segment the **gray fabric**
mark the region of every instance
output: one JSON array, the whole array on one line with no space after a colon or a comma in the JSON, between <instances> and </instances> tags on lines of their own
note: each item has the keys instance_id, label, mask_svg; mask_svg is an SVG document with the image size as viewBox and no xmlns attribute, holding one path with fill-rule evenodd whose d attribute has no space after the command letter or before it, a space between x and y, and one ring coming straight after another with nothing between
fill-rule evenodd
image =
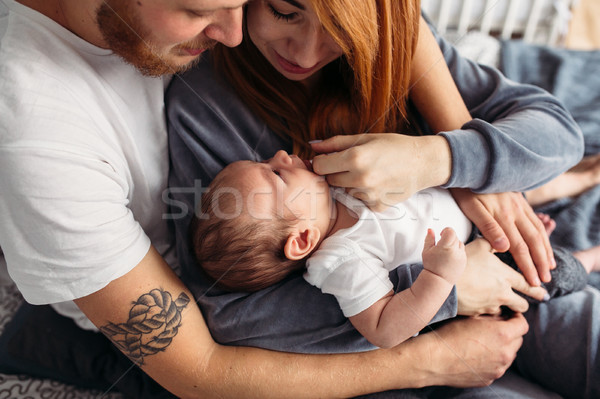
<instances>
[{"instance_id":1,"label":"gray fabric","mask_svg":"<svg viewBox=\"0 0 600 399\"><path fill-rule=\"evenodd\" d=\"M581 127L584 137L586 154L596 154L600 152L600 51L578 51L529 45L515 41L503 42L501 58L501 68L512 79L538 85L545 88L561 99L566 107L573 115L576 121ZM570 250L581 250L600 244L600 185L574 199L561 200L538 209L549 214L557 221L557 227L551 237L551 241Z\"/></svg>"},{"instance_id":2,"label":"gray fabric","mask_svg":"<svg viewBox=\"0 0 600 399\"><path fill-rule=\"evenodd\" d=\"M588 282L588 275L585 269L578 259L575 258L570 251L568 251L561 247L555 245L553 248L554 256L556 261L557 267L551 271L551 281L547 283L543 283L544 288L546 289L550 298L562 296L585 289ZM518 266L509 252L499 253L495 255L505 263L518 270ZM539 301L530 297L524 296L530 303L539 303Z\"/></svg>"},{"instance_id":3,"label":"gray fabric","mask_svg":"<svg viewBox=\"0 0 600 399\"><path fill-rule=\"evenodd\" d=\"M542 87L556 96L573 116L583 133L585 141L585 154L595 154L600 152L600 72L600 51L581 51L533 45L517 41L506 41L502 43L500 68L507 77L517 81Z\"/></svg>"},{"instance_id":4,"label":"gray fabric","mask_svg":"<svg viewBox=\"0 0 600 399\"><path fill-rule=\"evenodd\" d=\"M546 303L532 306L525 316L530 324L530 329L524 338L524 342L515 363L522 375L557 393L566 398L600 398L600 354L598 348L600 341L600 323L596 315L600 315L600 291L588 286L585 290L554 299Z\"/></svg>"}]
</instances>

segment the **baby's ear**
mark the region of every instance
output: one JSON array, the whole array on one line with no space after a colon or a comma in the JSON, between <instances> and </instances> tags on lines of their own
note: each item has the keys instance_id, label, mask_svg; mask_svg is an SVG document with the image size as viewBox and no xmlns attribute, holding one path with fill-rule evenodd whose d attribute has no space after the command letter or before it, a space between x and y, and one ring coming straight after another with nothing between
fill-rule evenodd
<instances>
[{"instance_id":1,"label":"baby's ear","mask_svg":"<svg viewBox=\"0 0 600 399\"><path fill-rule=\"evenodd\" d=\"M284 247L284 252L287 258L291 260L297 260L302 259L309 255L318 244L320 237L320 232L318 228L312 227L308 227L303 231L295 230L289 235Z\"/></svg>"}]
</instances>

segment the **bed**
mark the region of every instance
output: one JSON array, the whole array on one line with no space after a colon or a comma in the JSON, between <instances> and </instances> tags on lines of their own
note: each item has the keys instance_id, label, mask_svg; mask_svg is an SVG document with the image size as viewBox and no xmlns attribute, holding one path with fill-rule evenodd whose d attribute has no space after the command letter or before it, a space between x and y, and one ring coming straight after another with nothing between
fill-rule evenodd
<instances>
[{"instance_id":1,"label":"bed","mask_svg":"<svg viewBox=\"0 0 600 399\"><path fill-rule=\"evenodd\" d=\"M600 152L600 76L597 69L600 64L600 51L576 51L559 47L568 41L571 12L579 4L572 0L422 0L422 6L441 32L466 56L482 63L497 66L513 79L542 86L556 95L562 100L581 126L585 136L587 154ZM543 209L556 219L559 226L551 238L572 250L600 244L600 214L600 187L596 187L575 199L556 202ZM121 398L120 394L88 391L54 381L38 379L23 375L0 375L0 399L9 398ZM0 334L23 300L7 273L5 263L0 251ZM517 392L525 393L532 398L554 398L559 397L532 384L526 384L512 373L508 373L503 380ZM6 8L0 0L0 37L3 32L3 17L6 13ZM587 0L579 0L583 5Z\"/></svg>"}]
</instances>

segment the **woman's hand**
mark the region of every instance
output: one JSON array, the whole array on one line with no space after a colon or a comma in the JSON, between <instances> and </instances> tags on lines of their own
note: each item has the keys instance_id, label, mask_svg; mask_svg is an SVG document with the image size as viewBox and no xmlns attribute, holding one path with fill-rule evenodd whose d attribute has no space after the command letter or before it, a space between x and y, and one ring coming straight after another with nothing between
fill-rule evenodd
<instances>
[{"instance_id":1,"label":"woman's hand","mask_svg":"<svg viewBox=\"0 0 600 399\"><path fill-rule=\"evenodd\" d=\"M535 299L542 301L547 294L546 290L541 287L533 287L528 284L523 275L511 268L494 255L494 251L488 241L483 238L479 238L466 245L467 257L467 267L456 285L458 301L458 314L467 316L484 314L497 315L501 314L501 306L505 306L516 312L525 312L528 308L528 302L514 291L518 291Z\"/></svg>"},{"instance_id":2,"label":"woman's hand","mask_svg":"<svg viewBox=\"0 0 600 399\"><path fill-rule=\"evenodd\" d=\"M461 209L466 215L479 229L484 237L491 243L493 248L499 252L504 252L509 250L526 279L532 286L539 286L541 281L548 282L551 278L549 270L555 268L555 262L549 238L543 223L520 193L476 194L467 189L450 189L450 190Z\"/></svg>"},{"instance_id":3,"label":"woman's hand","mask_svg":"<svg viewBox=\"0 0 600 399\"><path fill-rule=\"evenodd\" d=\"M409 197L423 189L444 184L451 176L451 151L446 139L441 136L409 136L392 133L370 133L357 135L335 136L321 142L311 143L313 150L320 154L313 159L313 168L315 173L326 176L331 185L346 188L350 194L366 203L373 210L380 211Z\"/></svg>"}]
</instances>

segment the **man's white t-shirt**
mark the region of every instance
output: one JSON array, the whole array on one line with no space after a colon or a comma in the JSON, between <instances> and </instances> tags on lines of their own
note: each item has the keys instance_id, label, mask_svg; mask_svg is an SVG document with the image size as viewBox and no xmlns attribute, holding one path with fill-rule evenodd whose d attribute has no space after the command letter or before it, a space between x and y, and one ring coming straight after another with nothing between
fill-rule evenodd
<instances>
[{"instance_id":1,"label":"man's white t-shirt","mask_svg":"<svg viewBox=\"0 0 600 399\"><path fill-rule=\"evenodd\" d=\"M97 291L113 280L126 274L142 260L152 243L163 256L170 254L171 243L166 222L162 217L167 211L162 196L167 186L168 154L163 94L165 82L161 79L145 77L110 51L99 48L79 38L50 19L14 1L8 1L9 13L5 33L0 43L0 243L5 255L10 275L27 301L33 304L64 303L55 306L60 313L69 313L76 309L71 301ZM70 314L82 327L93 328L77 308L78 315ZM175 260L169 255L165 259L171 263Z\"/></svg>"},{"instance_id":2,"label":"man's white t-shirt","mask_svg":"<svg viewBox=\"0 0 600 399\"><path fill-rule=\"evenodd\" d=\"M306 266L305 279L326 293L335 296L345 316L350 317L356 315L372 305L394 288L388 276L390 271L401 265L416 263L422 263L422 252L427 229L431 228L438 235L445 227L452 227L460 240L464 242L469 238L472 231L472 224L460 209L447 189L430 188L421 191L404 201L393 206L382 212L373 212L361 201L349 195L342 189L332 189L333 197L357 215L359 219L353 226L343 229L324 239L319 248L307 261Z\"/></svg>"}]
</instances>

